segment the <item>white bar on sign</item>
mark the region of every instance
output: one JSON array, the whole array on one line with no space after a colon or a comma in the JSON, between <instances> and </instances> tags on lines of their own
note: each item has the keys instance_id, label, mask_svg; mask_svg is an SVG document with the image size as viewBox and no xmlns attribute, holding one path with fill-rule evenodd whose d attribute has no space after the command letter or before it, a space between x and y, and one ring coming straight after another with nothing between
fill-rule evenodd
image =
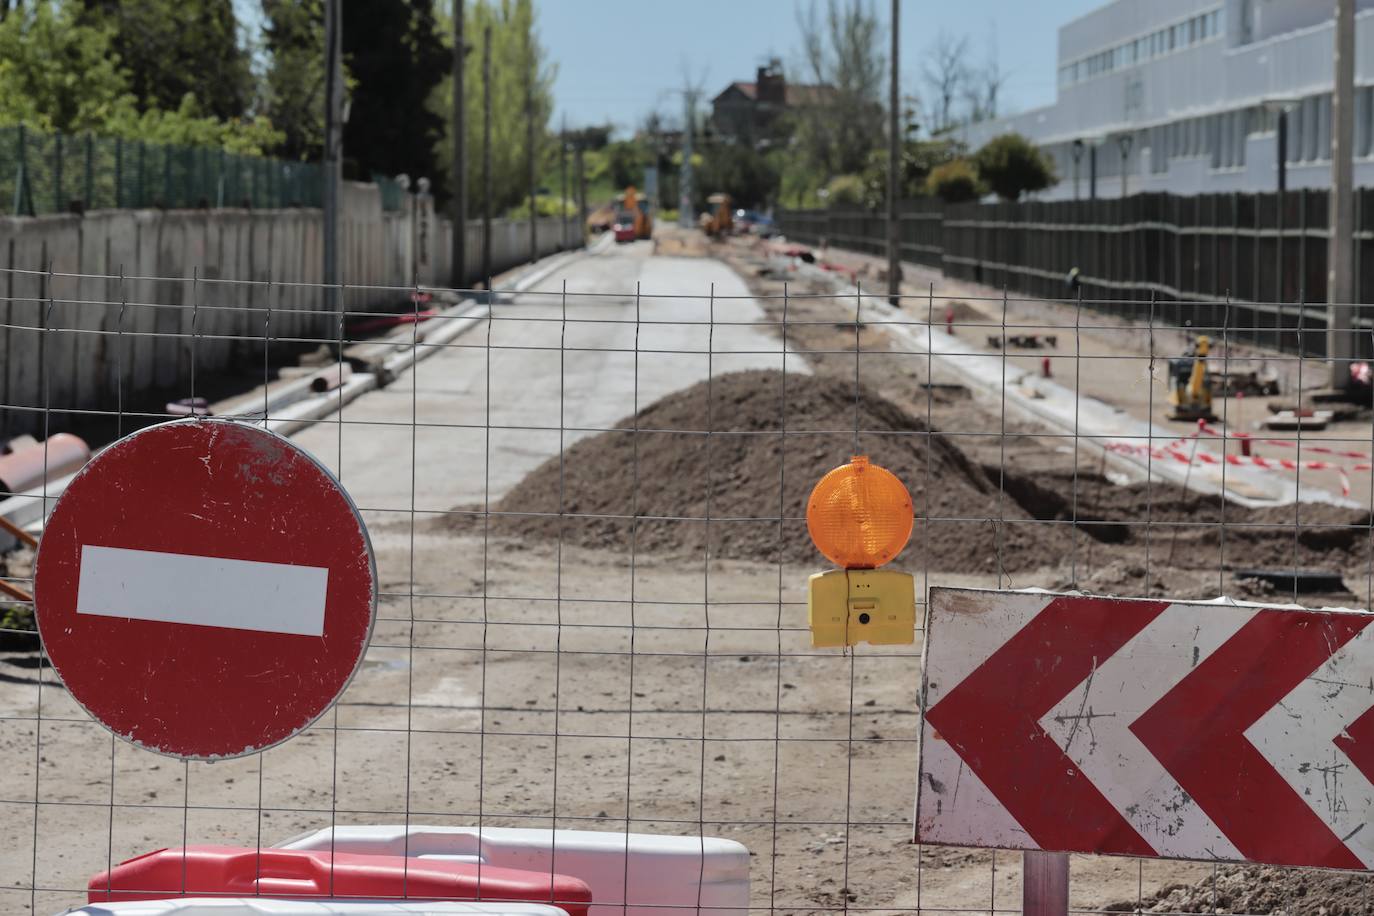
<instances>
[{"instance_id":1,"label":"white bar on sign","mask_svg":"<svg viewBox=\"0 0 1374 916\"><path fill-rule=\"evenodd\" d=\"M328 568L229 559L217 557L83 545L76 612L81 614L319 637L323 634Z\"/></svg>"}]
</instances>

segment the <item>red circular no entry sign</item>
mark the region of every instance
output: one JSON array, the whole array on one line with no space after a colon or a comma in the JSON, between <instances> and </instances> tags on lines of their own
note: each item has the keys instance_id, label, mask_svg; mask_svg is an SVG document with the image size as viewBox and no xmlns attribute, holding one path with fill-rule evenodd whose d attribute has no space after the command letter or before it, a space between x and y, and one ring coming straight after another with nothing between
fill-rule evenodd
<instances>
[{"instance_id":1,"label":"red circular no entry sign","mask_svg":"<svg viewBox=\"0 0 1374 916\"><path fill-rule=\"evenodd\" d=\"M35 603L40 634L54 667L73 698L116 734L140 747L178 757L204 759L241 756L282 742L315 721L342 692L363 658L375 616L376 572L369 538L355 507L339 483L308 454L277 434L227 421L198 419L161 424L131 434L94 457L66 489L45 526L35 565Z\"/></svg>"}]
</instances>

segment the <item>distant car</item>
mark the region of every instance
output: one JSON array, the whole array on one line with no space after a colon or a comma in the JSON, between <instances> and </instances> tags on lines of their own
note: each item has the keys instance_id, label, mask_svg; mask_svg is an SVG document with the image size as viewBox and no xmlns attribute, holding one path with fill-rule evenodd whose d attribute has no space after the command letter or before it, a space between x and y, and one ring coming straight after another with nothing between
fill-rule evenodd
<instances>
[{"instance_id":1,"label":"distant car","mask_svg":"<svg viewBox=\"0 0 1374 916\"><path fill-rule=\"evenodd\" d=\"M772 218L765 213L753 210L737 209L734 215L734 232L742 234L752 234L767 237L774 234L774 227Z\"/></svg>"},{"instance_id":2,"label":"distant car","mask_svg":"<svg viewBox=\"0 0 1374 916\"><path fill-rule=\"evenodd\" d=\"M617 217L612 227L615 243L632 242L636 240L635 220L630 213L620 213Z\"/></svg>"}]
</instances>

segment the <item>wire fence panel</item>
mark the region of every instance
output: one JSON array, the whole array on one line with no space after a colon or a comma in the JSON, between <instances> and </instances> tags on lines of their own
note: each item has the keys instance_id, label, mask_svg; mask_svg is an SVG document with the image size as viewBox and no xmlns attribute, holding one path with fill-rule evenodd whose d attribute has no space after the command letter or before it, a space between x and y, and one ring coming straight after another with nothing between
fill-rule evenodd
<instances>
[{"instance_id":1,"label":"wire fence panel","mask_svg":"<svg viewBox=\"0 0 1374 916\"><path fill-rule=\"evenodd\" d=\"M179 209L219 207L254 208L312 207L321 206L321 173L317 164L235 154L214 148L152 143L121 138L43 132L24 126L0 128L0 203L5 214L30 216L97 209L146 208Z\"/></svg>"},{"instance_id":2,"label":"wire fence panel","mask_svg":"<svg viewBox=\"0 0 1374 916\"><path fill-rule=\"evenodd\" d=\"M35 402L0 401L0 412L42 418L31 439L13 439L0 461L0 819L0 911L48 914L110 895L123 861L163 848L162 894L196 886L204 845L244 849L244 893L283 893L284 846L325 857L328 881L350 851L405 856L399 895L433 873L502 867L510 845L540 842L506 828L571 831L546 858L523 859L551 900L579 913L554 874L591 883L592 916L649 912L986 914L1022 911L1020 853L912 843L923 724L922 649L929 588L942 585L1368 608L1374 591L1374 445L1368 404L1312 401L1334 374L1329 363L1237 334L1239 307L1209 300L1164 302L1016 297L953 278L912 277L898 303L889 303L877 259L856 254L823 266L792 246L661 230L657 243L595 247L481 291L419 286L377 289L411 311L354 308L321 322L319 286L293 283L294 300L268 279L140 274L92 275L12 268L0 273L11 343L6 368L43 377ZM203 413L288 436L342 483L366 525L377 562L378 616L361 666L337 704L292 740L260 752L215 762L166 758L114 737L66 692L33 628L34 544L42 552L43 522L87 457L71 435L95 452L137 429ZM806 499L820 476L859 453L894 472L911 492L916 530L892 568L916 577L916 627L911 645L816 648L807 621L807 577L829 567L807 537ZM1070 860L1072 912L1368 913L1367 874L1078 854ZM112 360L107 401L78 408L50 380L91 345ZM124 360L185 360L192 383L165 404L131 399ZM949 792L988 791L969 770ZM222 366L207 358L228 342L240 357ZM235 560L270 562L245 541ZM1210 347L1193 384L1199 334Z\"/></svg>"}]
</instances>

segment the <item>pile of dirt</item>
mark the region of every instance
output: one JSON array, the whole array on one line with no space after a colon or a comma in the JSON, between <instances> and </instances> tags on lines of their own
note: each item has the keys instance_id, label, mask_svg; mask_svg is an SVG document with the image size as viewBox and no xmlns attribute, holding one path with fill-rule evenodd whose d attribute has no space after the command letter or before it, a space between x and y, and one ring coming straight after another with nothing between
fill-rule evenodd
<instances>
[{"instance_id":1,"label":"pile of dirt","mask_svg":"<svg viewBox=\"0 0 1374 916\"><path fill-rule=\"evenodd\" d=\"M699 555L707 548L717 558L814 563L820 558L808 537L804 521L805 501L816 480L854 454L857 416L858 450L897 475L911 491L917 514L938 520L920 523L899 564L956 572L995 571L999 550L1006 569L1034 569L1059 563L1068 535L1063 526L995 525L990 519L1026 520L1030 516L1011 499L999 497L997 485L946 438L929 430L923 420L872 391L842 379L788 374L759 370L722 375L670 395L618 424L616 429L583 440L530 473L494 507L489 529L493 535L557 540L588 547ZM457 513L443 523L470 531L483 520Z\"/></svg>"},{"instance_id":2,"label":"pile of dirt","mask_svg":"<svg viewBox=\"0 0 1374 916\"><path fill-rule=\"evenodd\" d=\"M1119 904L1106 908L1111 911L1157 913L1227 913L1263 916L1366 916L1374 905L1374 886L1369 875L1361 873L1337 873L1313 870L1266 867L1227 867L1193 885L1173 885L1144 901L1139 910L1134 903Z\"/></svg>"}]
</instances>

